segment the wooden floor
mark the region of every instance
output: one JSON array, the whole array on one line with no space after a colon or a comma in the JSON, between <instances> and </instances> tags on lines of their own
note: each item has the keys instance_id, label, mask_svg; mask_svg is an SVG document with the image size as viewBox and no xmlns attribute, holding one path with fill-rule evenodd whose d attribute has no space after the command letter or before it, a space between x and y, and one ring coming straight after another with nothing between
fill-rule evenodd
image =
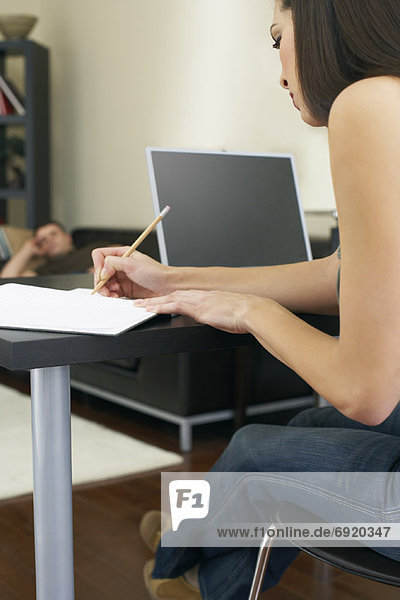
<instances>
[{"instance_id":1,"label":"wooden floor","mask_svg":"<svg viewBox=\"0 0 400 600\"><path fill-rule=\"evenodd\" d=\"M159 474L147 474L104 485L80 487L74 490L74 533L76 600L146 600L148 596L142 581L142 570L144 563L153 556L138 537L138 524L142 515L149 509L159 508L160 482ZM344 574L309 557L302 553L286 572L279 585L262 595L263 600L371 600L378 597L382 600L400 599L400 590ZM0 502L0 600L33 600L35 595L32 502L31 497ZM168 450L178 451L178 431L176 427L111 404L77 394L72 399L73 412ZM226 445L232 432L232 427L229 423L196 427L193 453L186 455L182 470L203 471L208 469ZM2 370L0 381L27 391L27 383L10 377Z\"/></svg>"}]
</instances>

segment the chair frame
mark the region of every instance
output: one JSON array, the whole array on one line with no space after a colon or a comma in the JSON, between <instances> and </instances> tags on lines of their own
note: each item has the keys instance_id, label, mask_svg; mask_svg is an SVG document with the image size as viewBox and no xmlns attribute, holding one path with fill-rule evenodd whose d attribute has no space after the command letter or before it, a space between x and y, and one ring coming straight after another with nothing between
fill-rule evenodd
<instances>
[{"instance_id":1,"label":"chair frame","mask_svg":"<svg viewBox=\"0 0 400 600\"><path fill-rule=\"evenodd\" d=\"M334 567L354 575L360 576L368 579L396 587L400 587L400 562L385 556L367 547L353 547L303 548L302 546L301 550L318 559ZM268 531L261 544L259 551L251 588L248 600L258 600L269 559L274 539L274 536L269 536ZM270 530L275 526L270 526Z\"/></svg>"}]
</instances>

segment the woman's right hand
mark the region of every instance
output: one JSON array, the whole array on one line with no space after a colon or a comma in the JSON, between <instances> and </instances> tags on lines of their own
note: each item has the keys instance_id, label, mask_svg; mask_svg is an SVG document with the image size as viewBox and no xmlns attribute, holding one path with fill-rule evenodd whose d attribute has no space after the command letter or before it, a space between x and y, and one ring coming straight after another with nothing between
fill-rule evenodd
<instances>
[{"instance_id":1,"label":"woman's right hand","mask_svg":"<svg viewBox=\"0 0 400 600\"><path fill-rule=\"evenodd\" d=\"M107 248L100 248L93 250L92 255L94 267L94 286L111 273L110 279L104 284L99 293L105 296L114 297L145 298L161 296L173 291L169 286L168 281L172 268L162 264L143 254L136 251L129 257L122 258L128 247L111 247Z\"/></svg>"}]
</instances>

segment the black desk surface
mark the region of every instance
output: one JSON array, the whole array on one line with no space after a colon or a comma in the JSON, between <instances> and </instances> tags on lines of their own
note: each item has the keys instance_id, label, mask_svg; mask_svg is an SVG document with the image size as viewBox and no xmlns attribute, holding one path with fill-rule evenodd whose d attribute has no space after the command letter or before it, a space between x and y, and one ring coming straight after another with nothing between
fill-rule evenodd
<instances>
[{"instance_id":1,"label":"black desk surface","mask_svg":"<svg viewBox=\"0 0 400 600\"><path fill-rule=\"evenodd\" d=\"M140 357L181 352L194 352L215 349L229 348L257 343L251 335L235 335L219 331L211 327L199 324L190 318L181 316L172 318L164 316L160 316L140 326L118 336L106 336L41 332L6 329L0 329L0 366L13 370L27 370L37 368L84 363L115 359ZM0 285L11 281L20 283L62 289L72 289L78 287L92 287L93 276L86 274L75 274L13 279L0 279ZM332 335L337 335L338 318L313 315L305 315L305 320Z\"/></svg>"}]
</instances>

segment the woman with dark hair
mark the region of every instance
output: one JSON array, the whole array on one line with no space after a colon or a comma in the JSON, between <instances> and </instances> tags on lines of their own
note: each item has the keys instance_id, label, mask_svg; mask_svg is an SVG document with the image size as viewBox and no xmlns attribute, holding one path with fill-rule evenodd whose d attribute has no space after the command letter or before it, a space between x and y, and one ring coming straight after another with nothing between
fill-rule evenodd
<instances>
[{"instance_id":1,"label":"woman with dark hair","mask_svg":"<svg viewBox=\"0 0 400 600\"><path fill-rule=\"evenodd\" d=\"M144 298L136 303L158 313L181 313L217 328L239 334L251 333L269 352L291 368L330 403L330 407L303 411L286 426L250 425L238 431L212 470L218 472L396 472L400 470L400 270L398 266L400 249L400 8L397 0L277 0L271 32L282 63L281 86L288 91L303 120L312 126L328 126L331 166L340 230L341 249L325 259L283 266L247 269L204 269L165 267L138 253L122 259L123 249L102 249L94 251L95 281L115 272L102 291L105 295ZM145 581L152 598L199 598L226 600L244 599L249 591L257 553L255 548L157 548L155 565L146 565ZM294 312L340 314L340 338L333 338L313 328L297 317ZM294 548L274 548L263 588L274 586L297 553ZM155 546L159 535L159 515L145 517L141 531L150 546ZM400 548L390 547L376 550L400 561ZM373 501L365 496L366 516Z\"/></svg>"}]
</instances>

